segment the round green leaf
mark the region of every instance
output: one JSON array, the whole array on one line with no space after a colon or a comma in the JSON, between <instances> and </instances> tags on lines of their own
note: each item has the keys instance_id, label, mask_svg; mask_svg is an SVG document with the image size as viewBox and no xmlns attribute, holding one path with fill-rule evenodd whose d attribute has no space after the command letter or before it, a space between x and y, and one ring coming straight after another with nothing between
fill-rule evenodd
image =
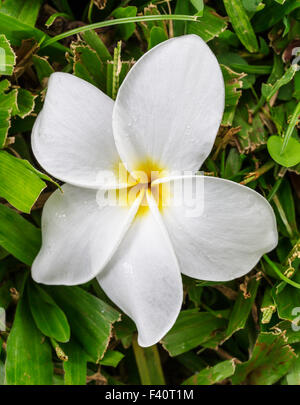
<instances>
[{"instance_id":1,"label":"round green leaf","mask_svg":"<svg viewBox=\"0 0 300 405\"><path fill-rule=\"evenodd\" d=\"M279 136L274 135L269 138L267 143L267 147L270 155L272 159L281 165L286 167L290 167L296 165L300 162L300 143L294 138L290 138L285 149L282 154L281 151L283 143L283 139Z\"/></svg>"}]
</instances>

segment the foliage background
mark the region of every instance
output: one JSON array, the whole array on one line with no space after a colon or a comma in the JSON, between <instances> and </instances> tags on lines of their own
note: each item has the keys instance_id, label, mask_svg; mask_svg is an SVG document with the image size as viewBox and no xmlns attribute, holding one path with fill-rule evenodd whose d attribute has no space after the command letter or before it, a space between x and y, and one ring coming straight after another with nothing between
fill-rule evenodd
<instances>
[{"instance_id":1,"label":"foliage background","mask_svg":"<svg viewBox=\"0 0 300 405\"><path fill-rule=\"evenodd\" d=\"M0 384L182 384L300 384L300 333L296 318L300 313L299 234L297 226L300 196L300 155L297 131L300 95L300 75L291 64L293 48L300 46L300 0L223 0L210 1L192 0L127 1L107 0L82 1L79 5L66 0L4 0L0 9L0 47L6 51L5 63L0 59L0 304L6 311L6 330L0 333ZM49 287L38 285L30 279L30 266L40 246L40 220L43 204L59 184L45 174L34 158L30 148L30 131L42 104L49 75L54 71L70 72L92 83L114 98L122 81L134 62L147 50L170 37L192 32L202 37L215 53L221 65L226 85L226 109L214 148L203 168L207 174L240 182L258 191L271 202L277 217L279 236L279 246L245 277L228 283L209 283L184 277L184 305L176 324L160 344L144 350L137 345L135 325L112 304L94 281L78 287ZM49 38L88 24L136 16L160 16L164 14L199 15L199 22L169 21L133 22L76 34L48 44Z\"/></svg>"}]
</instances>

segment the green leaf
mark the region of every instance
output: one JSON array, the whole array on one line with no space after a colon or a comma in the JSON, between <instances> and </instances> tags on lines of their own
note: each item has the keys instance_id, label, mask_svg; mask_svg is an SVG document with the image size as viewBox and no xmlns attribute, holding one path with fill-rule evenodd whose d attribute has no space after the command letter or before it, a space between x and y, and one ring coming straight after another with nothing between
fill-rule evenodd
<instances>
[{"instance_id":1,"label":"green leaf","mask_svg":"<svg viewBox=\"0 0 300 405\"><path fill-rule=\"evenodd\" d=\"M0 32L3 33L13 46L20 46L23 39L26 38L32 38L39 42L43 39L49 38L45 33L33 27L28 25L14 17L1 13L0 14ZM48 56L52 56L56 60L65 62L65 52L70 50L58 43L59 44L55 43L48 47L46 51Z\"/></svg>"},{"instance_id":2,"label":"green leaf","mask_svg":"<svg viewBox=\"0 0 300 405\"><path fill-rule=\"evenodd\" d=\"M204 7L204 5L203 0L190 0L191 4L194 6L197 11L197 15L201 15L200 13L203 11Z\"/></svg>"},{"instance_id":3,"label":"green leaf","mask_svg":"<svg viewBox=\"0 0 300 405\"><path fill-rule=\"evenodd\" d=\"M176 0L175 14L179 14L188 15L193 14L191 2L186 0ZM174 21L173 26L174 24L174 32L175 36L178 36L186 34L187 28L187 23L184 21Z\"/></svg>"},{"instance_id":4,"label":"green leaf","mask_svg":"<svg viewBox=\"0 0 300 405\"><path fill-rule=\"evenodd\" d=\"M91 357L94 362L98 363L103 357L110 339L111 335L112 324L119 319L119 313L101 300L90 294L78 287L54 286L56 287L46 287L46 291L52 296L57 303L65 312L71 328L71 333L81 345L87 354Z\"/></svg>"},{"instance_id":5,"label":"green leaf","mask_svg":"<svg viewBox=\"0 0 300 405\"><path fill-rule=\"evenodd\" d=\"M133 6L128 6L126 7L120 7L115 10L111 15L117 19L123 18L134 17L135 17L137 13L137 7ZM129 23L119 27L119 34L122 39L126 41L131 37L135 30L135 23Z\"/></svg>"},{"instance_id":6,"label":"green leaf","mask_svg":"<svg viewBox=\"0 0 300 405\"><path fill-rule=\"evenodd\" d=\"M86 385L86 381L87 365L88 356L87 355L79 344L73 339L67 343L62 345L63 349L68 356L68 360L63 362L63 366L65 374L64 379L66 385Z\"/></svg>"},{"instance_id":7,"label":"green leaf","mask_svg":"<svg viewBox=\"0 0 300 405\"><path fill-rule=\"evenodd\" d=\"M0 107L0 149L4 147L6 142L7 137L9 128L10 128L10 124L11 110L9 109L1 109ZM1 99L1 94L0 97Z\"/></svg>"},{"instance_id":8,"label":"green leaf","mask_svg":"<svg viewBox=\"0 0 300 405\"><path fill-rule=\"evenodd\" d=\"M41 237L40 230L10 208L0 204L0 245L10 253L21 261L26 264L31 265L40 248L41 242Z\"/></svg>"},{"instance_id":9,"label":"green leaf","mask_svg":"<svg viewBox=\"0 0 300 405\"><path fill-rule=\"evenodd\" d=\"M49 78L49 77L54 71L54 70L48 61L46 57L42 57L37 55L33 55L32 60L34 64L40 84L44 86L45 84L45 79Z\"/></svg>"},{"instance_id":10,"label":"green leaf","mask_svg":"<svg viewBox=\"0 0 300 405\"><path fill-rule=\"evenodd\" d=\"M267 30L273 26L280 21L283 17L299 7L300 7L300 3L299 0L289 0L282 5L277 4L273 1L268 2L268 5L261 11L256 14L253 20L253 27L256 32L262 32Z\"/></svg>"},{"instance_id":11,"label":"green leaf","mask_svg":"<svg viewBox=\"0 0 300 405\"><path fill-rule=\"evenodd\" d=\"M237 73L233 71L225 65L220 65L223 74L225 85L225 109L224 114L222 120L222 125L227 126L232 125L235 113L236 108L242 93L240 89L243 87L243 83L241 79L245 76L243 73Z\"/></svg>"},{"instance_id":12,"label":"green leaf","mask_svg":"<svg viewBox=\"0 0 300 405\"><path fill-rule=\"evenodd\" d=\"M164 29L163 28L154 26L151 30L150 32L150 36L148 45L148 49L150 49L162 42L168 39L168 37Z\"/></svg>"},{"instance_id":13,"label":"green leaf","mask_svg":"<svg viewBox=\"0 0 300 405\"><path fill-rule=\"evenodd\" d=\"M13 325L7 341L6 376L7 385L43 385L52 384L53 367L52 363L50 346L36 326L32 317L27 300L27 296L23 296L19 302L16 313Z\"/></svg>"},{"instance_id":14,"label":"green leaf","mask_svg":"<svg viewBox=\"0 0 300 405\"><path fill-rule=\"evenodd\" d=\"M240 291L236 300L230 316L228 326L226 332L226 341L230 337L237 331L244 328L245 326L256 296L259 284L259 280L258 282L254 277L247 286L247 294L245 298L243 291Z\"/></svg>"},{"instance_id":15,"label":"green leaf","mask_svg":"<svg viewBox=\"0 0 300 405\"><path fill-rule=\"evenodd\" d=\"M53 24L57 17L64 17L65 19L69 19L69 20L71 19L70 15L62 12L58 13L55 13L50 16L46 22L45 25L48 28L50 28L52 24Z\"/></svg>"},{"instance_id":16,"label":"green leaf","mask_svg":"<svg viewBox=\"0 0 300 405\"><path fill-rule=\"evenodd\" d=\"M111 350L107 350L102 360L100 360L99 364L106 366L117 367L120 361L124 358L124 354L120 352Z\"/></svg>"},{"instance_id":17,"label":"green leaf","mask_svg":"<svg viewBox=\"0 0 300 405\"><path fill-rule=\"evenodd\" d=\"M136 337L133 340L133 348L138 369L142 385L164 385L165 381L161 364L158 350L156 345L148 347L141 347L138 345Z\"/></svg>"},{"instance_id":18,"label":"green leaf","mask_svg":"<svg viewBox=\"0 0 300 405\"><path fill-rule=\"evenodd\" d=\"M88 46L84 45L81 43L72 43L71 48L73 52L74 56L74 62L73 69L76 76L81 78L89 82L103 91L107 90L106 89L106 70L103 63L98 56L96 52Z\"/></svg>"},{"instance_id":19,"label":"green leaf","mask_svg":"<svg viewBox=\"0 0 300 405\"><path fill-rule=\"evenodd\" d=\"M264 324L268 324L271 320L273 314L276 310L276 306L272 297L271 291L272 293L271 287L267 287L265 290L262 303L260 309L262 313L261 323Z\"/></svg>"},{"instance_id":20,"label":"green leaf","mask_svg":"<svg viewBox=\"0 0 300 405\"><path fill-rule=\"evenodd\" d=\"M34 27L36 20L38 16L39 10L44 0L32 0L28 1L20 0L5 0L2 4L0 8L0 13L2 13L14 17L19 20L28 25Z\"/></svg>"},{"instance_id":21,"label":"green leaf","mask_svg":"<svg viewBox=\"0 0 300 405\"><path fill-rule=\"evenodd\" d=\"M283 334L279 332L275 333L260 333L256 342L251 356L249 360L236 366L236 371L232 379L232 383L236 385L244 384L253 385L270 385L276 383L282 376L286 374L295 358L295 355L291 347L287 345Z\"/></svg>"},{"instance_id":22,"label":"green leaf","mask_svg":"<svg viewBox=\"0 0 300 405\"><path fill-rule=\"evenodd\" d=\"M217 383L221 383L225 379L233 375L235 371L235 365L234 360L228 360L221 362L216 365L212 367L207 368L194 375L183 382L183 385L212 385Z\"/></svg>"},{"instance_id":23,"label":"green leaf","mask_svg":"<svg viewBox=\"0 0 300 405\"><path fill-rule=\"evenodd\" d=\"M249 52L259 52L259 46L256 37L249 19L241 1L239 0L224 0L224 5L233 27L238 37L242 43Z\"/></svg>"},{"instance_id":24,"label":"green leaf","mask_svg":"<svg viewBox=\"0 0 300 405\"><path fill-rule=\"evenodd\" d=\"M228 179L234 176L239 173L240 170L242 165L242 159L239 153L236 148L231 148L227 157L226 162L225 168L224 177Z\"/></svg>"},{"instance_id":25,"label":"green leaf","mask_svg":"<svg viewBox=\"0 0 300 405\"><path fill-rule=\"evenodd\" d=\"M29 303L32 315L35 321L36 325L43 334L60 342L67 342L70 338L70 329L67 318L64 313L49 295L37 284L29 281L27 286L28 290L28 295Z\"/></svg>"},{"instance_id":26,"label":"green leaf","mask_svg":"<svg viewBox=\"0 0 300 405\"><path fill-rule=\"evenodd\" d=\"M265 4L260 0L242 0L243 5L246 10L250 12L256 12L262 10L265 6Z\"/></svg>"},{"instance_id":27,"label":"green leaf","mask_svg":"<svg viewBox=\"0 0 300 405\"><path fill-rule=\"evenodd\" d=\"M98 35L94 30L89 30L91 31L85 31L85 32L81 34L85 42L94 50L95 50L98 56L103 63L108 61L112 59L112 57L107 48L101 39Z\"/></svg>"},{"instance_id":28,"label":"green leaf","mask_svg":"<svg viewBox=\"0 0 300 405\"><path fill-rule=\"evenodd\" d=\"M215 10L207 6L205 6L202 17L200 18L198 23L187 23L187 34L195 34L200 36L203 40L207 42L220 35L224 31L226 30L227 26L227 20L217 14Z\"/></svg>"},{"instance_id":29,"label":"green leaf","mask_svg":"<svg viewBox=\"0 0 300 405\"><path fill-rule=\"evenodd\" d=\"M236 127L241 126L241 129L237 135L240 145L242 153L255 150L262 145L266 144L267 140L267 135L266 130L260 118L259 114L254 115L253 119L251 124L248 123L248 111L244 108L241 107L236 110L233 122L233 126Z\"/></svg>"},{"instance_id":30,"label":"green leaf","mask_svg":"<svg viewBox=\"0 0 300 405\"><path fill-rule=\"evenodd\" d=\"M4 198L12 205L21 211L29 213L36 200L46 185L33 171L29 169L22 163L21 159L15 157L4 151L0 151L0 196Z\"/></svg>"},{"instance_id":31,"label":"green leaf","mask_svg":"<svg viewBox=\"0 0 300 405\"><path fill-rule=\"evenodd\" d=\"M267 146L269 153L273 160L285 167L290 167L296 165L300 162L300 142L296 139L291 137L288 142L285 148L285 150L283 153L282 151L284 140L283 138L279 136L274 135L268 138Z\"/></svg>"},{"instance_id":32,"label":"green leaf","mask_svg":"<svg viewBox=\"0 0 300 405\"><path fill-rule=\"evenodd\" d=\"M191 310L185 310L180 313L173 327L163 339L162 341L164 348L168 351L171 356L176 356L192 349L200 345L206 344L210 342L210 340L217 339L221 332L225 329L227 322L225 319L217 317L208 312L198 312L198 310L193 309ZM223 337L223 333L220 338L220 341Z\"/></svg>"},{"instance_id":33,"label":"green leaf","mask_svg":"<svg viewBox=\"0 0 300 405\"><path fill-rule=\"evenodd\" d=\"M262 94L266 101L270 101L271 99L280 88L285 85L289 83L293 78L295 74L297 69L296 65L291 65L289 69L285 72L283 76L280 77L273 85L270 83L267 84L263 83L262 86Z\"/></svg>"},{"instance_id":34,"label":"green leaf","mask_svg":"<svg viewBox=\"0 0 300 405\"><path fill-rule=\"evenodd\" d=\"M35 97L32 93L25 89L21 88L19 88L17 92L17 99L16 108L13 108L12 115L17 115L21 118L24 118L30 114L34 110L35 104Z\"/></svg>"},{"instance_id":35,"label":"green leaf","mask_svg":"<svg viewBox=\"0 0 300 405\"><path fill-rule=\"evenodd\" d=\"M5 36L6 35L0 34L0 75L12 75L13 73L14 68L16 60L16 57L14 52L10 45L9 41L8 41Z\"/></svg>"}]
</instances>

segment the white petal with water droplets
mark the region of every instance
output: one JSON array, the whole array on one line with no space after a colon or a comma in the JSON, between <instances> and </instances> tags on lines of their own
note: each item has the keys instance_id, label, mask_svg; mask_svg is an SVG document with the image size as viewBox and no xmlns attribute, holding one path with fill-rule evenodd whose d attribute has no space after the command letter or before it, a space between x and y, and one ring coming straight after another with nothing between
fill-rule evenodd
<instances>
[{"instance_id":1,"label":"white petal with water droplets","mask_svg":"<svg viewBox=\"0 0 300 405\"><path fill-rule=\"evenodd\" d=\"M182 283L178 264L168 237L160 220L158 212L150 212L144 216L137 216L128 233L114 256L110 262L97 278L101 286L110 299L114 302L129 316L134 320L138 329L138 341L140 346L150 346L156 343L165 335L175 322L182 304Z\"/></svg>"},{"instance_id":2,"label":"white petal with water droplets","mask_svg":"<svg viewBox=\"0 0 300 405\"><path fill-rule=\"evenodd\" d=\"M113 129L117 147L123 161L131 171L139 168L147 159L151 159L164 169L171 170L197 170L208 155L213 145L222 117L224 106L224 84L222 74L217 60L207 45L198 35L186 35L163 42L145 54L133 67L120 87L113 111Z\"/></svg>"},{"instance_id":3,"label":"white petal with water droplets","mask_svg":"<svg viewBox=\"0 0 300 405\"><path fill-rule=\"evenodd\" d=\"M47 92L43 108L37 118L32 131L32 149L37 160L46 171L55 177L65 182L81 187L96 188L100 186L108 188L114 181L108 171L112 171L119 161L119 157L112 133L112 120L113 100L91 84L70 74L57 72L50 76Z\"/></svg>"},{"instance_id":4,"label":"white petal with water droplets","mask_svg":"<svg viewBox=\"0 0 300 405\"><path fill-rule=\"evenodd\" d=\"M42 216L42 247L32 266L32 276L35 281L46 284L54 284L73 285L85 283L95 277L107 263L117 249L133 219L141 201L142 195L138 197L131 207L123 207L105 204L106 200L97 195L97 191L80 188L66 184L63 187L63 193L59 190L54 192L45 204Z\"/></svg>"},{"instance_id":5,"label":"white petal with water droplets","mask_svg":"<svg viewBox=\"0 0 300 405\"><path fill-rule=\"evenodd\" d=\"M263 254L275 248L277 244L277 233L275 216L272 208L265 198L258 193L249 188L227 180L204 176L190 176L183 181L181 177L171 183L171 196L170 205L164 209L163 219L169 234L183 274L202 280L217 281L226 281L242 276L251 270L257 263ZM180 182L184 191L184 199L173 200L177 196Z\"/></svg>"}]
</instances>

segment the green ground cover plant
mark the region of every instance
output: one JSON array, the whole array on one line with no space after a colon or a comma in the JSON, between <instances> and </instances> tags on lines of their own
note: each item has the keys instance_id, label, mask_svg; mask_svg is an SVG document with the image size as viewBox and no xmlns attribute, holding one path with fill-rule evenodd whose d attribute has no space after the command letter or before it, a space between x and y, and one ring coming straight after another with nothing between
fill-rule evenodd
<instances>
[{"instance_id":1,"label":"green ground cover plant","mask_svg":"<svg viewBox=\"0 0 300 405\"><path fill-rule=\"evenodd\" d=\"M0 12L0 384L22 385L139 384L183 384L206 385L220 384L247 385L300 385L300 241L298 220L300 212L300 143L298 134L300 107L300 0L89 0L83 1L75 6L69 0L1 0ZM30 144L30 134L37 115L42 108L49 76L56 71L71 73L93 84L114 100L122 82L133 65L145 52L167 39L186 34L199 35L214 52L221 67L225 83L225 110L214 148L202 167L205 174L231 180L256 190L268 200L275 211L280 241L276 249L263 257L253 270L244 277L226 283L202 281L183 276L184 300L181 312L174 326L158 345L142 349L138 344L135 324L110 301L95 280L80 286L47 286L33 282L30 267L41 246L41 212L46 200L62 183L45 172L34 158Z\"/></svg>"}]
</instances>

